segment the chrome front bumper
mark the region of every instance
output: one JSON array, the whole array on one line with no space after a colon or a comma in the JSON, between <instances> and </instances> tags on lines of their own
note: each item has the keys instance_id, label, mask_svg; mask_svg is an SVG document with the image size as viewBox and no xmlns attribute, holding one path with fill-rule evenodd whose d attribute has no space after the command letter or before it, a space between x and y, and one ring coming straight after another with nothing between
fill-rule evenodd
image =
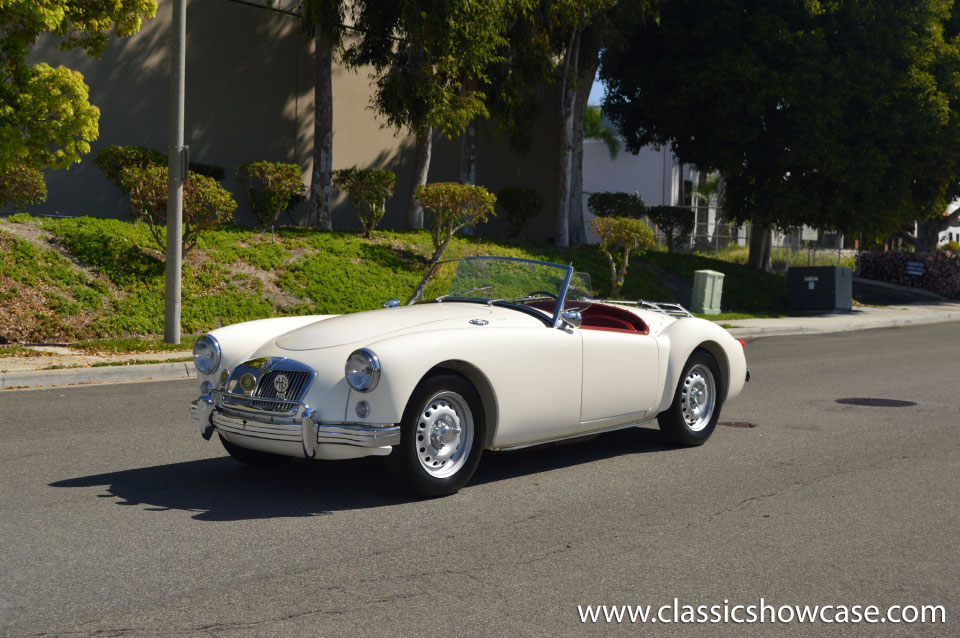
<instances>
[{"instance_id":1,"label":"chrome front bumper","mask_svg":"<svg viewBox=\"0 0 960 638\"><path fill-rule=\"evenodd\" d=\"M302 403L297 403L292 413L276 413L250 408L224 407L221 392L212 392L201 396L190 405L191 416L200 422L202 436L209 441L215 429L235 435L292 443L301 442L304 458L316 458L318 445L341 445L358 447L379 448L398 445L400 441L400 426L393 424L369 424L365 423L321 422L317 420L315 410Z\"/></svg>"}]
</instances>

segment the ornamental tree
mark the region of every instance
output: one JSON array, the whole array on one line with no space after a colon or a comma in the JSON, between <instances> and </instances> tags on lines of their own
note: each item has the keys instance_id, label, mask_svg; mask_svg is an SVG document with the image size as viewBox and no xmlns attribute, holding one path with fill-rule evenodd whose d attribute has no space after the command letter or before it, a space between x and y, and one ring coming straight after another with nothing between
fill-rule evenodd
<instances>
[{"instance_id":1,"label":"ornamental tree","mask_svg":"<svg viewBox=\"0 0 960 638\"><path fill-rule=\"evenodd\" d=\"M435 264L440 260L447 245L455 233L467 226L484 222L490 216L495 215L494 208L496 197L482 186L463 184L452 182L443 182L423 185L417 188L415 194L417 201L430 216L430 230L435 251L431 259L431 264Z\"/></svg>"},{"instance_id":2,"label":"ornamental tree","mask_svg":"<svg viewBox=\"0 0 960 638\"><path fill-rule=\"evenodd\" d=\"M588 200L588 207L595 217L625 217L638 218L644 215L647 209L638 194L630 194L623 192L600 192L591 194Z\"/></svg>"},{"instance_id":3,"label":"ornamental tree","mask_svg":"<svg viewBox=\"0 0 960 638\"><path fill-rule=\"evenodd\" d=\"M230 220L237 205L230 193L221 187L214 178L191 172L183 187L183 256L197 245L201 232L218 226ZM131 167L123 170L120 177L123 190L129 193L134 217L147 223L151 233L162 252L166 251L166 233L160 229L166 222L168 188L167 184L168 170L166 166L149 166L145 168Z\"/></svg>"},{"instance_id":4,"label":"ornamental tree","mask_svg":"<svg viewBox=\"0 0 960 638\"><path fill-rule=\"evenodd\" d=\"M504 34L513 16L514 5L525 5L529 0L451 0L444 2L413 0L398 3L393 0L359 0L353 4L356 30L361 36L345 52L343 60L353 67L372 65L374 90L370 105L392 128L409 130L417 139L407 219L408 228L423 228L423 215L415 189L427 182L434 134L438 132L449 138L462 134L475 119L488 117L487 94L491 85L487 70L490 65L503 60Z\"/></svg>"},{"instance_id":5,"label":"ornamental tree","mask_svg":"<svg viewBox=\"0 0 960 638\"><path fill-rule=\"evenodd\" d=\"M236 174L239 184L245 193L249 204L261 229L268 225L275 223L280 213L289 207L294 199L303 192L302 169L298 164L261 161L239 165L236 169Z\"/></svg>"},{"instance_id":6,"label":"ornamental tree","mask_svg":"<svg viewBox=\"0 0 960 638\"><path fill-rule=\"evenodd\" d=\"M373 230L386 211L386 200L393 195L396 176L393 172L379 168L359 169L353 168L332 171L333 184L339 189L347 192L350 201L356 210L363 229L363 236L369 239Z\"/></svg>"},{"instance_id":7,"label":"ornamental tree","mask_svg":"<svg viewBox=\"0 0 960 638\"><path fill-rule=\"evenodd\" d=\"M664 235L668 252L674 252L676 248L688 240L695 227L695 212L691 208L672 206L655 206L646 210L649 218Z\"/></svg>"},{"instance_id":8,"label":"ornamental tree","mask_svg":"<svg viewBox=\"0 0 960 638\"><path fill-rule=\"evenodd\" d=\"M610 298L616 298L621 291L629 265L629 260L631 253L643 254L653 243L653 232L647 224L637 218L617 217L598 217L591 221L591 227L600 239L599 247L609 261L611 281Z\"/></svg>"},{"instance_id":9,"label":"ornamental tree","mask_svg":"<svg viewBox=\"0 0 960 638\"><path fill-rule=\"evenodd\" d=\"M110 2L80 2L65 0L0 0L0 174L18 167L41 169L49 168L63 169L78 161L98 135L99 110L89 103L88 89L80 73L62 66L55 68L43 62L32 64L26 61L31 49L41 35L50 34L61 38L60 49L80 49L95 59L100 56L111 31L117 35L128 36L138 32L143 21L156 14L156 0L114 0Z\"/></svg>"},{"instance_id":10,"label":"ornamental tree","mask_svg":"<svg viewBox=\"0 0 960 638\"><path fill-rule=\"evenodd\" d=\"M45 202L47 195L47 189L42 173L36 169L22 166L18 166L4 172L0 172L0 205L11 205L16 209L21 209L28 205L33 205Z\"/></svg>"}]
</instances>

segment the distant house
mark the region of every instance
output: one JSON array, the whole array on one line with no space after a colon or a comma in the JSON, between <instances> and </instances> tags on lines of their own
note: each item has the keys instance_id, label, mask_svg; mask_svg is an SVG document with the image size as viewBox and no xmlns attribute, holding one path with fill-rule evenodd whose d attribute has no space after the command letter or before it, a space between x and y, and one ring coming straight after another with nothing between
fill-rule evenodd
<instances>
[{"instance_id":1,"label":"distant house","mask_svg":"<svg viewBox=\"0 0 960 638\"><path fill-rule=\"evenodd\" d=\"M691 166L679 164L669 147L660 148L644 147L636 155L623 150L612 160L606 146L599 140L585 139L583 147L583 171L584 215L589 242L597 241L595 234L590 231L589 223L594 217L587 205L589 195L598 192L616 192L637 193L647 206L667 205L693 207L696 215L696 227L691 241L693 247L702 250L721 248L732 242L745 243L746 235L742 229L732 228L722 222L715 198L708 199L696 195L707 177Z\"/></svg>"}]
</instances>

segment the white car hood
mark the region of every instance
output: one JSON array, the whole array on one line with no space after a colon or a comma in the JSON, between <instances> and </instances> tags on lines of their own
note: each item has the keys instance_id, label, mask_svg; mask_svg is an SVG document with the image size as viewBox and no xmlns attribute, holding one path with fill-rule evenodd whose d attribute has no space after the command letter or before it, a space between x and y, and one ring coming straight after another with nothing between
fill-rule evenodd
<instances>
[{"instance_id":1,"label":"white car hood","mask_svg":"<svg viewBox=\"0 0 960 638\"><path fill-rule=\"evenodd\" d=\"M472 303L431 303L368 311L339 316L319 321L283 334L274 343L283 350L302 351L333 347L361 341L373 341L385 335L413 330L428 325L432 330L447 327L467 327L470 318L488 319L494 310L487 305Z\"/></svg>"}]
</instances>

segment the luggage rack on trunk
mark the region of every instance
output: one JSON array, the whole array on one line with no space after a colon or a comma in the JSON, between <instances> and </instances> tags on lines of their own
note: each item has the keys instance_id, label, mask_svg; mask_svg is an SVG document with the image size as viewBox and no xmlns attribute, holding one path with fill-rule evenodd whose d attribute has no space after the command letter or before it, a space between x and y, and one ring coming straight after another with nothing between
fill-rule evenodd
<instances>
[{"instance_id":1,"label":"luggage rack on trunk","mask_svg":"<svg viewBox=\"0 0 960 638\"><path fill-rule=\"evenodd\" d=\"M641 309L662 313L677 318L694 317L694 315L681 305L677 303L663 302L654 302L643 300L631 301L627 300L605 299L585 299L585 301L603 303L611 303L637 307Z\"/></svg>"}]
</instances>

